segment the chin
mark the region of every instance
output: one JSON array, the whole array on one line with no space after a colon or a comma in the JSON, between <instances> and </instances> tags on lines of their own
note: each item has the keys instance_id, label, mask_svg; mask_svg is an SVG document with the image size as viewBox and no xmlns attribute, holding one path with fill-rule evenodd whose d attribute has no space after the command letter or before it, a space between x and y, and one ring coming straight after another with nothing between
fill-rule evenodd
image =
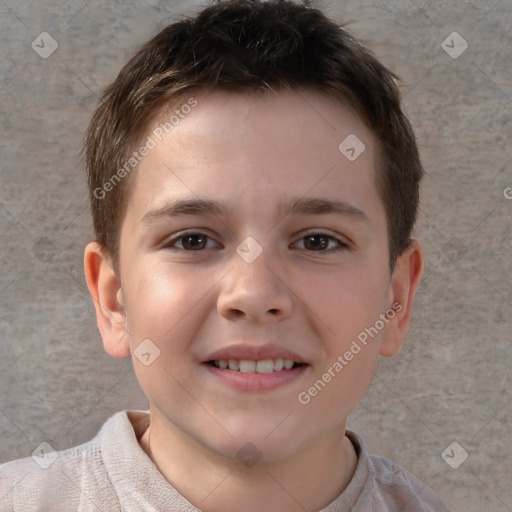
<instances>
[{"instance_id":1,"label":"chin","mask_svg":"<svg viewBox=\"0 0 512 512\"><path fill-rule=\"evenodd\" d=\"M285 445L281 442L279 446L273 443L254 441L250 441L246 439L234 440L229 446L224 446L218 447L215 451L221 456L233 461L237 461L248 467L258 464L269 464L281 461L294 454L298 448L294 445Z\"/></svg>"},{"instance_id":2,"label":"chin","mask_svg":"<svg viewBox=\"0 0 512 512\"><path fill-rule=\"evenodd\" d=\"M205 443L210 449L223 457L233 460L237 460L243 463L249 467L251 463L271 463L283 460L292 455L302 448L307 445L307 441L304 437L304 432L303 428L300 430L296 427L291 430L283 428L282 426L274 427L279 423L274 423L273 429L264 429L260 430L252 426L248 426L237 431L229 431L234 437L225 438L221 441ZM301 439L295 437L299 432L301 436Z\"/></svg>"}]
</instances>

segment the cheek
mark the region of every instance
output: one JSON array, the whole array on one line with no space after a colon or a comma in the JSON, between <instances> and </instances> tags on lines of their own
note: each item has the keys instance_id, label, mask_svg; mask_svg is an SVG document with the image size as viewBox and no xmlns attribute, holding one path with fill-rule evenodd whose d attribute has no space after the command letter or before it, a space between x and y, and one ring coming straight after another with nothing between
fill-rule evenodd
<instances>
[{"instance_id":1,"label":"cheek","mask_svg":"<svg viewBox=\"0 0 512 512\"><path fill-rule=\"evenodd\" d=\"M310 402L305 406L314 417L320 419L319 424L324 423L324 429L334 425L344 420L352 413L366 393L370 385L376 369L377 355L371 347L363 347L359 353L354 355L352 360L348 361L342 356L342 362L330 363L318 377L309 388L305 389L299 400Z\"/></svg>"},{"instance_id":2,"label":"cheek","mask_svg":"<svg viewBox=\"0 0 512 512\"><path fill-rule=\"evenodd\" d=\"M385 307L388 288L387 274L373 270L365 265L348 265L346 267L322 276L317 276L313 282L302 277L302 281L296 280L301 283L301 296L316 318L325 329L325 339L330 351L335 350L342 350L346 343L351 341L364 329L374 324Z\"/></svg>"},{"instance_id":3,"label":"cheek","mask_svg":"<svg viewBox=\"0 0 512 512\"><path fill-rule=\"evenodd\" d=\"M314 314L310 316L312 325L320 329L318 334L322 340L325 356L319 356L314 374L304 392L302 404L310 399L310 404L304 406L314 408L318 418L324 417L328 421L345 418L355 408L368 389L374 374L376 367L382 330L379 319L384 310L387 293L387 272L377 272L362 264L360 268L356 265L346 270L340 269L336 276L331 275L328 279L317 280L315 286L309 285L308 302Z\"/></svg>"},{"instance_id":4,"label":"cheek","mask_svg":"<svg viewBox=\"0 0 512 512\"><path fill-rule=\"evenodd\" d=\"M186 319L194 309L194 305L205 295L207 289L206 285L196 281L193 276L176 273L172 273L161 264L153 267L149 264L146 266L152 270L138 274L137 278L128 284L126 294L128 299L127 316L127 327L133 344L137 344L141 339L150 338L163 350L169 347L169 339L175 340L178 333L182 334ZM178 347L179 343L174 342L172 347Z\"/></svg>"},{"instance_id":5,"label":"cheek","mask_svg":"<svg viewBox=\"0 0 512 512\"><path fill-rule=\"evenodd\" d=\"M191 397L183 390L190 388L189 375L192 357L190 345L196 334L198 327L197 317L202 313L201 300L211 287L203 280L196 283L194 277L189 274L172 272L162 264L146 265L152 270L137 274L137 279L127 284L128 305L127 310L127 325L133 357L134 369L140 384L150 402L160 408L171 402L179 410L187 405ZM149 354L145 359L140 354Z\"/></svg>"}]
</instances>

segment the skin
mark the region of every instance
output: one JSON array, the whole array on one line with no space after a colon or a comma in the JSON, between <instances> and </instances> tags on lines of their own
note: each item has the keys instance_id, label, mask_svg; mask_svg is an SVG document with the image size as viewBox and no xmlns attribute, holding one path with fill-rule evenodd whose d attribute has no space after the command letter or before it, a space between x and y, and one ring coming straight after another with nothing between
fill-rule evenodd
<instances>
[{"instance_id":1,"label":"skin","mask_svg":"<svg viewBox=\"0 0 512 512\"><path fill-rule=\"evenodd\" d=\"M198 106L144 158L131 178L129 203L120 234L119 275L98 243L90 243L85 250L85 270L106 352L116 357L132 357L136 375L150 403L151 424L139 442L167 480L189 501L203 511L286 511L321 510L345 489L355 470L358 456L345 435L346 420L368 390L379 355L392 356L398 352L409 327L414 296L423 268L422 248L415 240L399 259L391 276L388 265L388 237L384 208L375 183L376 143L374 136L349 108L316 92L284 91L266 97L217 91L197 96ZM294 381L269 392L239 391L213 378L201 363L215 350L237 342L260 344L271 342L299 353L309 364L307 371ZM397 301L403 308L306 406L296 398L319 379L365 328L372 326ZM340 200L362 211L367 220L339 214L276 214L277 201L308 197ZM186 215L142 221L144 216L178 198L214 199L232 209L231 215ZM132 355L135 348L147 337L161 350L160 356L147 367ZM350 134L356 134L367 148L351 163L338 149L338 145ZM254 262L246 263L235 250L247 236L252 236L264 250ZM249 469L237 459L237 451L250 441L261 453L260 461ZM199 239L170 239L185 230L206 235L199 251L189 249ZM317 238L308 244L307 233L324 234L329 245L323 249ZM340 240L342 249L333 253Z\"/></svg>"}]
</instances>

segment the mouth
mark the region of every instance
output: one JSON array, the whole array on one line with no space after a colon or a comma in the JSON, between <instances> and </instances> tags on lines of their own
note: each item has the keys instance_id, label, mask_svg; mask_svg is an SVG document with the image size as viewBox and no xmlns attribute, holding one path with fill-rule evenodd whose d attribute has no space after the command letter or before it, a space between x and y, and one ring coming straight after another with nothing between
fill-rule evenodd
<instances>
[{"instance_id":1,"label":"mouth","mask_svg":"<svg viewBox=\"0 0 512 512\"><path fill-rule=\"evenodd\" d=\"M243 373L252 374L250 373L264 374L287 371L308 365L305 363L299 362L289 359L278 358L274 359L269 358L267 359L257 360L219 359L206 361L205 364L209 365L221 370L227 370L233 372Z\"/></svg>"},{"instance_id":2,"label":"mouth","mask_svg":"<svg viewBox=\"0 0 512 512\"><path fill-rule=\"evenodd\" d=\"M311 372L311 364L307 360L297 353L275 343L262 344L254 341L250 343L241 343L228 345L209 354L201 365L215 381L238 391L266 391L290 385Z\"/></svg>"},{"instance_id":3,"label":"mouth","mask_svg":"<svg viewBox=\"0 0 512 512\"><path fill-rule=\"evenodd\" d=\"M268 391L291 385L310 373L311 365L300 355L275 344L257 345L240 344L238 345L231 345L211 353L201 365L215 381L238 391L249 392L259 392Z\"/></svg>"}]
</instances>

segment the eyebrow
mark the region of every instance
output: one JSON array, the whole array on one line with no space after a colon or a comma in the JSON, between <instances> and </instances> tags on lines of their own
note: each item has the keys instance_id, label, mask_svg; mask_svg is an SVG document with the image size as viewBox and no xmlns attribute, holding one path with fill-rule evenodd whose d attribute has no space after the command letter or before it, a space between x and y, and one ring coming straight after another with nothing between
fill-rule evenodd
<instances>
[{"instance_id":1,"label":"eyebrow","mask_svg":"<svg viewBox=\"0 0 512 512\"><path fill-rule=\"evenodd\" d=\"M282 199L278 201L277 212L277 216L281 217L287 214L292 214L297 215L302 214L319 215L334 214L342 216L352 220L370 224L369 218L362 210L346 202L338 200L330 200L322 198L294 198L290 200ZM201 215L205 216L209 215L229 217L233 215L232 209L228 207L219 201L195 198L185 198L172 201L161 207L148 212L142 217L142 222L148 224L152 223L163 218L170 218L182 215Z\"/></svg>"}]
</instances>

